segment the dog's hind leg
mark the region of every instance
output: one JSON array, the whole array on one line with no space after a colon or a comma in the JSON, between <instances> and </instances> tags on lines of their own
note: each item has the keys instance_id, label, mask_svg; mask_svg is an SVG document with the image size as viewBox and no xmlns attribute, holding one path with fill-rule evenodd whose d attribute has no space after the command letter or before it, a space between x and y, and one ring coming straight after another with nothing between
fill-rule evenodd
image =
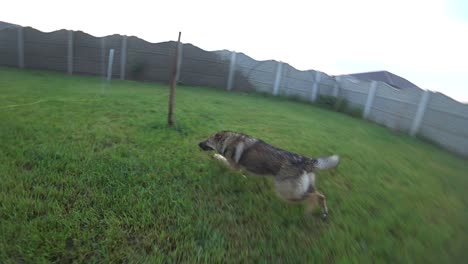
<instances>
[{"instance_id":1,"label":"dog's hind leg","mask_svg":"<svg viewBox=\"0 0 468 264\"><path fill-rule=\"evenodd\" d=\"M327 218L328 216L328 209L325 195L317 191L315 191L316 196L317 195L319 203L322 209L322 216L323 218Z\"/></svg>"},{"instance_id":2,"label":"dog's hind leg","mask_svg":"<svg viewBox=\"0 0 468 264\"><path fill-rule=\"evenodd\" d=\"M316 207L318 203L318 197L316 195L310 194L309 194L306 199L306 204L305 213L306 215L310 215L314 210Z\"/></svg>"},{"instance_id":3,"label":"dog's hind leg","mask_svg":"<svg viewBox=\"0 0 468 264\"><path fill-rule=\"evenodd\" d=\"M321 193L317 191L313 192L308 194L308 196L306 200L307 201L306 214L310 214L314 209L316 207L317 203L320 205L322 212L322 217L327 219L328 215L328 209L326 201L326 197Z\"/></svg>"}]
</instances>

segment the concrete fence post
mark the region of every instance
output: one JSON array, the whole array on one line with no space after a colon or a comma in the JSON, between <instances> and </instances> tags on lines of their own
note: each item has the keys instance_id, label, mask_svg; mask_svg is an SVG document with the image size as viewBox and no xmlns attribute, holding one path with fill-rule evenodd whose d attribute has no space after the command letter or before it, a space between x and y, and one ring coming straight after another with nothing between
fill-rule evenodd
<instances>
[{"instance_id":1,"label":"concrete fence post","mask_svg":"<svg viewBox=\"0 0 468 264\"><path fill-rule=\"evenodd\" d=\"M101 53L101 71L100 75L104 78L106 75L106 59L105 61L106 55L106 44L105 37L103 37L100 39Z\"/></svg>"},{"instance_id":2,"label":"concrete fence post","mask_svg":"<svg viewBox=\"0 0 468 264\"><path fill-rule=\"evenodd\" d=\"M372 81L370 84L370 87L365 106L363 114L363 118L366 119L369 117L375 96L376 93L377 83L376 81Z\"/></svg>"},{"instance_id":3,"label":"concrete fence post","mask_svg":"<svg viewBox=\"0 0 468 264\"><path fill-rule=\"evenodd\" d=\"M278 95L281 81L282 69L282 63L280 60L277 64L277 66L275 78L273 89L273 95Z\"/></svg>"},{"instance_id":4,"label":"concrete fence post","mask_svg":"<svg viewBox=\"0 0 468 264\"><path fill-rule=\"evenodd\" d=\"M112 77L112 69L114 57L114 49L110 49L109 54L108 64L107 71L107 81L110 81Z\"/></svg>"},{"instance_id":5,"label":"concrete fence post","mask_svg":"<svg viewBox=\"0 0 468 264\"><path fill-rule=\"evenodd\" d=\"M315 77L312 89L311 97L311 101L314 102L316 101L318 96L319 90L319 83L321 79L321 74L318 70L317 72L316 70Z\"/></svg>"},{"instance_id":6,"label":"concrete fence post","mask_svg":"<svg viewBox=\"0 0 468 264\"><path fill-rule=\"evenodd\" d=\"M181 42L179 42L177 51L178 49L177 66L176 79L176 83L179 82L181 73L182 58L183 54L183 43Z\"/></svg>"},{"instance_id":7,"label":"concrete fence post","mask_svg":"<svg viewBox=\"0 0 468 264\"><path fill-rule=\"evenodd\" d=\"M339 93L341 78L342 77L338 76L335 79L335 83L334 87L333 94L334 97L338 97Z\"/></svg>"},{"instance_id":8,"label":"concrete fence post","mask_svg":"<svg viewBox=\"0 0 468 264\"><path fill-rule=\"evenodd\" d=\"M236 52L234 51L232 51L231 54L230 62L228 79L227 81L227 85L226 89L229 91L232 90L234 77L235 73L236 63Z\"/></svg>"},{"instance_id":9,"label":"concrete fence post","mask_svg":"<svg viewBox=\"0 0 468 264\"><path fill-rule=\"evenodd\" d=\"M68 36L67 55L67 73L71 75L72 73L73 75L73 32L74 31L70 30L68 32Z\"/></svg>"},{"instance_id":10,"label":"concrete fence post","mask_svg":"<svg viewBox=\"0 0 468 264\"><path fill-rule=\"evenodd\" d=\"M125 80L126 67L127 49L127 36L123 35L125 36L122 36L121 52L120 67L120 78L121 80Z\"/></svg>"},{"instance_id":11,"label":"concrete fence post","mask_svg":"<svg viewBox=\"0 0 468 264\"><path fill-rule=\"evenodd\" d=\"M410 135L413 136L417 134L420 128L427 106L430 96L431 92L428 90L424 90L423 94L419 103L417 111L413 120L412 126L410 131Z\"/></svg>"},{"instance_id":12,"label":"concrete fence post","mask_svg":"<svg viewBox=\"0 0 468 264\"><path fill-rule=\"evenodd\" d=\"M24 40L23 27L19 26L18 28L17 37L17 43L18 67L20 68L24 68Z\"/></svg>"}]
</instances>

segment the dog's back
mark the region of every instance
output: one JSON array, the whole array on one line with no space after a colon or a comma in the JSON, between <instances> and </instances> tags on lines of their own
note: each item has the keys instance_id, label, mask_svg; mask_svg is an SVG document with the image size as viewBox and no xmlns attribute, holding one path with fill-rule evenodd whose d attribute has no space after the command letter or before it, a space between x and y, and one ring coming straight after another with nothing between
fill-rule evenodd
<instances>
[{"instance_id":1,"label":"dog's back","mask_svg":"<svg viewBox=\"0 0 468 264\"><path fill-rule=\"evenodd\" d=\"M277 148L263 141L258 140L248 148L244 150L238 163L242 167L256 174L268 174L276 176L283 167L288 166L293 166L300 171L312 171L316 160L312 159L293 153Z\"/></svg>"},{"instance_id":2,"label":"dog's back","mask_svg":"<svg viewBox=\"0 0 468 264\"><path fill-rule=\"evenodd\" d=\"M262 175L268 175L277 176L281 169L290 166L299 172L312 172L316 170L322 170L336 167L339 161L338 156L334 155L329 157L317 158L311 158L284 150L271 145L259 139L254 138L244 134L232 132L226 132L228 135L225 140L223 150L221 154L227 159L252 173Z\"/></svg>"}]
</instances>

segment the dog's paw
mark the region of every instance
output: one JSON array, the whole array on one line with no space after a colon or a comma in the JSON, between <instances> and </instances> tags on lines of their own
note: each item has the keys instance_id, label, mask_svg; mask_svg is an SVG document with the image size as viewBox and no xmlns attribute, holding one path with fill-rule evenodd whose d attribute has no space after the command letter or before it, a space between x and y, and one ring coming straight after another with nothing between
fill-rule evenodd
<instances>
[{"instance_id":1,"label":"dog's paw","mask_svg":"<svg viewBox=\"0 0 468 264\"><path fill-rule=\"evenodd\" d=\"M321 215L321 219L324 221L328 221L329 217L328 218L328 213L322 213Z\"/></svg>"}]
</instances>

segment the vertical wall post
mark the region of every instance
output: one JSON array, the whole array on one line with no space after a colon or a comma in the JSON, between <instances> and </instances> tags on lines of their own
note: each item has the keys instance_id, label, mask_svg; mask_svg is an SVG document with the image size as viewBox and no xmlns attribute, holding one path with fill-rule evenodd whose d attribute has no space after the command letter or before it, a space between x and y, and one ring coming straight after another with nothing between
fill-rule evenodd
<instances>
[{"instance_id":1,"label":"vertical wall post","mask_svg":"<svg viewBox=\"0 0 468 264\"><path fill-rule=\"evenodd\" d=\"M363 118L366 119L368 118L370 113L371 109L375 96L377 86L377 82L376 81L372 81L370 84L370 87L366 102L365 107L363 114Z\"/></svg>"},{"instance_id":2,"label":"vertical wall post","mask_svg":"<svg viewBox=\"0 0 468 264\"><path fill-rule=\"evenodd\" d=\"M106 75L106 59L105 61L106 55L106 48L105 37L103 37L100 39L101 51L101 76L104 78Z\"/></svg>"},{"instance_id":3,"label":"vertical wall post","mask_svg":"<svg viewBox=\"0 0 468 264\"><path fill-rule=\"evenodd\" d=\"M114 56L114 49L110 49L109 54L108 64L107 71L107 81L110 81L112 77L112 71Z\"/></svg>"},{"instance_id":4,"label":"vertical wall post","mask_svg":"<svg viewBox=\"0 0 468 264\"><path fill-rule=\"evenodd\" d=\"M17 39L18 65L19 68L24 68L24 40L23 27L19 26L18 29Z\"/></svg>"},{"instance_id":5,"label":"vertical wall post","mask_svg":"<svg viewBox=\"0 0 468 264\"><path fill-rule=\"evenodd\" d=\"M275 78L273 89L273 95L278 95L281 81L282 69L282 63L280 60L277 65L276 73Z\"/></svg>"},{"instance_id":6,"label":"vertical wall post","mask_svg":"<svg viewBox=\"0 0 468 264\"><path fill-rule=\"evenodd\" d=\"M336 77L335 78L335 82L333 94L334 97L338 97L340 87L341 77L342 76L338 76Z\"/></svg>"},{"instance_id":7,"label":"vertical wall post","mask_svg":"<svg viewBox=\"0 0 468 264\"><path fill-rule=\"evenodd\" d=\"M123 35L125 36L122 36L121 52L120 65L120 78L121 80L125 80L126 67L127 49L127 36Z\"/></svg>"},{"instance_id":8,"label":"vertical wall post","mask_svg":"<svg viewBox=\"0 0 468 264\"><path fill-rule=\"evenodd\" d=\"M231 54L230 62L228 79L227 81L227 85L226 89L229 91L232 90L234 77L235 73L236 61L236 52L234 51L232 51Z\"/></svg>"},{"instance_id":9,"label":"vertical wall post","mask_svg":"<svg viewBox=\"0 0 468 264\"><path fill-rule=\"evenodd\" d=\"M74 31L70 30L68 32L68 36L67 55L67 72L69 75L73 74L73 32Z\"/></svg>"},{"instance_id":10,"label":"vertical wall post","mask_svg":"<svg viewBox=\"0 0 468 264\"><path fill-rule=\"evenodd\" d=\"M424 114L426 110L430 95L431 92L429 90L425 90L421 98L417 111L413 120L412 126L410 131L410 135L413 136L417 134L420 128Z\"/></svg>"},{"instance_id":11,"label":"vertical wall post","mask_svg":"<svg viewBox=\"0 0 468 264\"><path fill-rule=\"evenodd\" d=\"M311 100L313 102L315 102L317 99L319 91L319 85L321 78L321 73L318 71L316 71L315 78L312 89Z\"/></svg>"}]
</instances>

